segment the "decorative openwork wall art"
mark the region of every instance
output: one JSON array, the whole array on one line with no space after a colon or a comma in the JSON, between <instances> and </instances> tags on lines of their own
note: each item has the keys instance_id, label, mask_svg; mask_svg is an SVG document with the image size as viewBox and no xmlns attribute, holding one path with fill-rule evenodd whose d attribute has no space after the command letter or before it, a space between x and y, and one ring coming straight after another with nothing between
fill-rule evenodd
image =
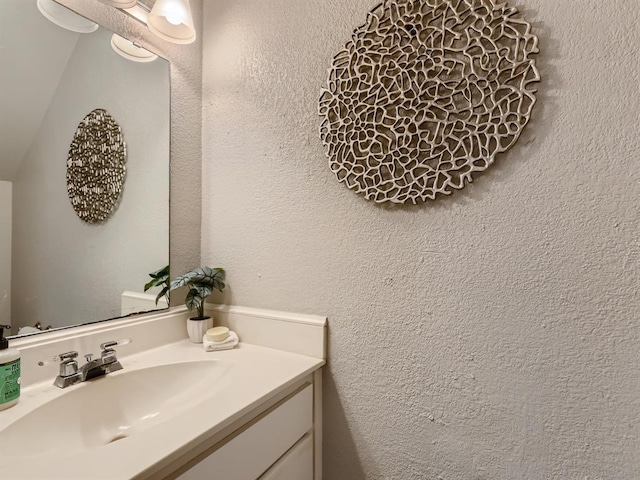
<instances>
[{"instance_id":1,"label":"decorative openwork wall art","mask_svg":"<svg viewBox=\"0 0 640 480\"><path fill-rule=\"evenodd\" d=\"M126 147L120 127L107 111L102 109L95 109L86 116L79 125L70 147L67 162L67 192L72 205L79 218L88 223L101 223L110 216L120 198L126 174Z\"/></svg>"},{"instance_id":2,"label":"decorative openwork wall art","mask_svg":"<svg viewBox=\"0 0 640 480\"><path fill-rule=\"evenodd\" d=\"M322 119L320 133L332 170L340 181L374 202L417 203L463 188L475 172L483 171L493 163L496 155L514 145L528 121L536 99L533 84L541 79L531 55L538 52L538 39L531 32L531 27L514 8L489 0L385 0L368 14L366 23L354 31L351 41L334 58L329 72L327 88L322 91L319 108Z\"/></svg>"}]
</instances>

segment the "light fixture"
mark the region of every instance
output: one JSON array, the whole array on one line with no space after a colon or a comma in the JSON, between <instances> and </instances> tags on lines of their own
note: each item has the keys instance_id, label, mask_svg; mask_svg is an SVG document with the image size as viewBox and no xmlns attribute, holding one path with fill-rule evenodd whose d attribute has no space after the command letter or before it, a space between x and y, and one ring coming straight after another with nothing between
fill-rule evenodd
<instances>
[{"instance_id":1,"label":"light fixture","mask_svg":"<svg viewBox=\"0 0 640 480\"><path fill-rule=\"evenodd\" d=\"M102 2L103 3L117 8L121 8L123 9L127 8L131 8L135 6L137 2L137 0L101 0Z\"/></svg>"},{"instance_id":2,"label":"light fixture","mask_svg":"<svg viewBox=\"0 0 640 480\"><path fill-rule=\"evenodd\" d=\"M114 33L111 38L111 45L114 51L121 56L129 60L137 62L150 62L156 60L158 56L147 50L134 44L134 43Z\"/></svg>"},{"instance_id":3,"label":"light fixture","mask_svg":"<svg viewBox=\"0 0 640 480\"><path fill-rule=\"evenodd\" d=\"M152 33L169 42L180 44L188 44L194 42L196 38L196 34L190 9L189 0L156 0L148 17L148 27Z\"/></svg>"},{"instance_id":4,"label":"light fixture","mask_svg":"<svg viewBox=\"0 0 640 480\"><path fill-rule=\"evenodd\" d=\"M52 22L61 27L74 32L81 33L90 33L98 30L98 24L91 21L60 5L52 0L37 0L37 6L42 15Z\"/></svg>"}]
</instances>

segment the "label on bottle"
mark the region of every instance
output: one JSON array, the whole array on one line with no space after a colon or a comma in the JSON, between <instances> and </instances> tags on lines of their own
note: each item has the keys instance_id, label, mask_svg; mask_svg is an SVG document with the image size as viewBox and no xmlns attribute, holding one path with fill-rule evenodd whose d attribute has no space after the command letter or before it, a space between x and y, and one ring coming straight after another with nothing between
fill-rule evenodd
<instances>
[{"instance_id":1,"label":"label on bottle","mask_svg":"<svg viewBox=\"0 0 640 480\"><path fill-rule=\"evenodd\" d=\"M20 358L13 361L2 365L0 365L0 404L10 402L19 398L20 394Z\"/></svg>"}]
</instances>

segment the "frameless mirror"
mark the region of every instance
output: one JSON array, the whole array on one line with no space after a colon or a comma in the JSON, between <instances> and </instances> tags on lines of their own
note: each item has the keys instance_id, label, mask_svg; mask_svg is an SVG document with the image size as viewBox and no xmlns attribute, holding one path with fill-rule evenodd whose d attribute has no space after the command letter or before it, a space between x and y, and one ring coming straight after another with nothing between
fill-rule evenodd
<instances>
[{"instance_id":1,"label":"frameless mirror","mask_svg":"<svg viewBox=\"0 0 640 480\"><path fill-rule=\"evenodd\" d=\"M12 335L34 332L35 326L57 328L115 318L137 312L166 307L166 303L156 306L154 292L143 292L150 273L167 266L169 260L169 186L170 90L169 62L160 58L143 64L117 55L111 45L112 33L101 27L91 33L76 33L62 28L47 20L39 11L35 0L1 0L0 8L0 324L12 324ZM67 162L71 143L82 120L95 109L104 109L119 124L126 147L126 174L118 202L107 220L91 224L80 219L71 204L67 189Z\"/></svg>"}]
</instances>

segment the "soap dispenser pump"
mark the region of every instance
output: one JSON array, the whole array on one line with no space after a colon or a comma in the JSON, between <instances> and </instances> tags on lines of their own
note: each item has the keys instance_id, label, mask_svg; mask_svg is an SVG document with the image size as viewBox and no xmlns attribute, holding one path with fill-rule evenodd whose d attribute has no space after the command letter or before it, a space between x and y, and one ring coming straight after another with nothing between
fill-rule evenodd
<instances>
[{"instance_id":1,"label":"soap dispenser pump","mask_svg":"<svg viewBox=\"0 0 640 480\"><path fill-rule=\"evenodd\" d=\"M16 349L9 348L9 342L4 336L3 331L12 327L5 325L0 325L0 410L6 409L14 405L18 402L20 394L20 352Z\"/></svg>"}]
</instances>

